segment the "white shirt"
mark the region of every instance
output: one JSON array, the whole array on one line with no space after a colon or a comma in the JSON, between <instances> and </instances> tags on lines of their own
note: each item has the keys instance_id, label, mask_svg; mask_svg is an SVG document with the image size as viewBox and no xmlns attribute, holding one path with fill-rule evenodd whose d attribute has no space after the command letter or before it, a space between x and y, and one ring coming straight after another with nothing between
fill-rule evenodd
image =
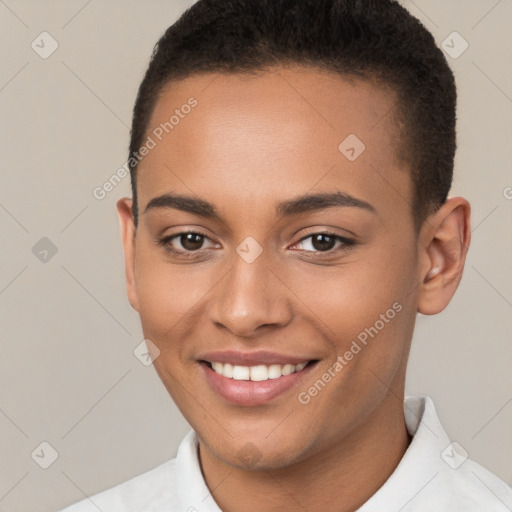
<instances>
[{"instance_id":1,"label":"white shirt","mask_svg":"<svg viewBox=\"0 0 512 512\"><path fill-rule=\"evenodd\" d=\"M399 464L386 482L357 512L512 512L512 489L495 475L471 460L459 445L451 443L438 418L431 397L414 394L405 398L404 408L406 427L413 439ZM181 442L176 458L168 461L151 470L66 508L60 512L90 512L98 509L104 512L222 512L212 497L201 473L197 450L198 442L195 432L191 430Z\"/></svg>"}]
</instances>

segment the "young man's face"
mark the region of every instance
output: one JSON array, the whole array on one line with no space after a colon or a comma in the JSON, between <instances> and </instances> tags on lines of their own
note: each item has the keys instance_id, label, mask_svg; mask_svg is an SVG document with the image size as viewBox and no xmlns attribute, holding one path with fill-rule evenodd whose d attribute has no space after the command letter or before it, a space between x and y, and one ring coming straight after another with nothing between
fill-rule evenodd
<instances>
[{"instance_id":1,"label":"young man's face","mask_svg":"<svg viewBox=\"0 0 512 512\"><path fill-rule=\"evenodd\" d=\"M421 272L411 211L412 185L408 167L399 157L393 111L394 95L367 82L348 82L339 76L292 67L251 77L206 74L194 77L167 86L154 111L147 133L157 144L141 162L138 172L139 222L132 250L129 235L126 244L129 301L139 311L144 335L161 351L154 364L165 386L208 450L228 464L258 468L280 468L363 434L368 425L403 407L401 400L407 355L417 309L417 292ZM317 361L290 375L259 381L234 380L218 374L204 361L263 367L252 374L264 378L270 364ZM209 216L160 205L145 210L150 201L167 193L211 203L219 217ZM314 202L305 208L277 208L282 204L309 195L338 193L357 199L343 204ZM179 122L158 141L159 126L167 121L180 108ZM118 206L127 233L131 231L127 200ZM196 107L181 109L191 96L197 100ZM200 236L169 236L193 232ZM167 237L167 246L157 243Z\"/></svg>"}]
</instances>

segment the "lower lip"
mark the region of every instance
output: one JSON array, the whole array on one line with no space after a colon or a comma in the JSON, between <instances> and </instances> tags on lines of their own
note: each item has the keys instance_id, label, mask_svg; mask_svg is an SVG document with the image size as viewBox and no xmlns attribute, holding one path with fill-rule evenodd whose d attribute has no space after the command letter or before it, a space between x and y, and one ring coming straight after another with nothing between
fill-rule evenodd
<instances>
[{"instance_id":1,"label":"lower lip","mask_svg":"<svg viewBox=\"0 0 512 512\"><path fill-rule=\"evenodd\" d=\"M216 392L229 402L241 406L253 406L262 405L269 402L298 384L312 369L318 363L314 362L309 364L302 370L291 374L274 379L270 379L263 381L237 380L231 379L218 374L205 363L201 361L200 366L209 384Z\"/></svg>"}]
</instances>

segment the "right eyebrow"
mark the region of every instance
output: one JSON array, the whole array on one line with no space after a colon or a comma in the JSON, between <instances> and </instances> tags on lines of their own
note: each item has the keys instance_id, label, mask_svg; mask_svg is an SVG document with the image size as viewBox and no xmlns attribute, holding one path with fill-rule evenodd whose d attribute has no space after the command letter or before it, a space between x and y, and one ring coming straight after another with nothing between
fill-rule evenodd
<instances>
[{"instance_id":1,"label":"right eyebrow","mask_svg":"<svg viewBox=\"0 0 512 512\"><path fill-rule=\"evenodd\" d=\"M150 210L160 208L170 208L177 209L207 218L223 221L221 217L216 210L215 206L211 203L205 200L196 197L166 193L150 200L145 208L144 213L148 212Z\"/></svg>"}]
</instances>

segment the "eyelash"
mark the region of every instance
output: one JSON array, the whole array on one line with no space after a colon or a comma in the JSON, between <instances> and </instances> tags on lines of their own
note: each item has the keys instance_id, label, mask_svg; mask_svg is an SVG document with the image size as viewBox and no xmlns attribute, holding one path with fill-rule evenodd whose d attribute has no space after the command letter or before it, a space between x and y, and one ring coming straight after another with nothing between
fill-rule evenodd
<instances>
[{"instance_id":1,"label":"eyelash","mask_svg":"<svg viewBox=\"0 0 512 512\"><path fill-rule=\"evenodd\" d=\"M199 253L205 249L200 249L193 251L182 251L176 249L169 243L174 239L187 234L199 235L205 239L211 240L208 236L198 231L184 231L170 235L157 240L157 245L164 247L165 250L170 253L186 259L191 259L196 258ZM325 251L303 251L317 255L331 255L335 252L340 251L345 251L357 245L356 241L347 238L328 231L317 232L311 233L302 238L294 245L298 245L308 239L318 235L324 235L333 238L337 241L341 241L342 245L335 249L335 247ZM314 256L318 258L323 256Z\"/></svg>"}]
</instances>

